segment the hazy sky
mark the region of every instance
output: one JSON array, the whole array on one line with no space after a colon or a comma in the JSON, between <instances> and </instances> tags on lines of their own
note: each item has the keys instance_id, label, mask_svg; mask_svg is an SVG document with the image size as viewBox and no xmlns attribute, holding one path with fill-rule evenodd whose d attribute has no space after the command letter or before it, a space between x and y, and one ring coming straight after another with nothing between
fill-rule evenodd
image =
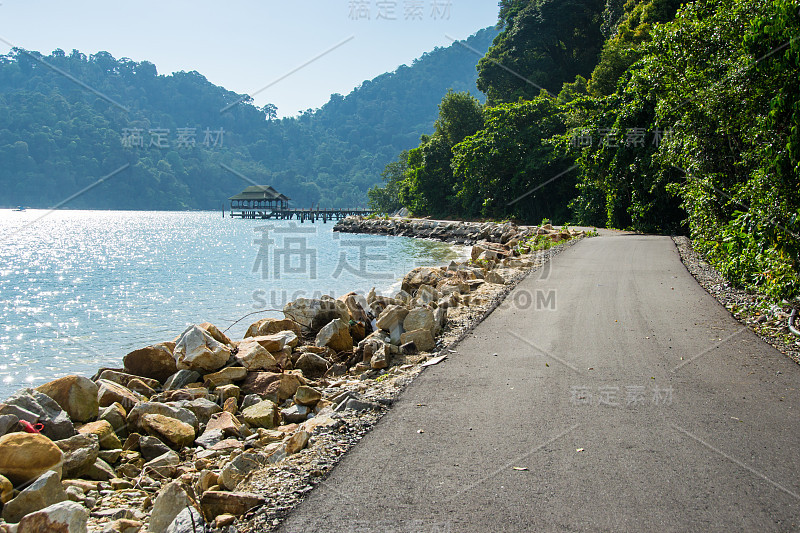
<instances>
[{"instance_id":1,"label":"hazy sky","mask_svg":"<svg viewBox=\"0 0 800 533\"><path fill-rule=\"evenodd\" d=\"M462 40L480 29L497 23L498 2L490 0L334 0L238 1L218 2L173 0L112 2L106 1L0 0L0 52L7 53L11 45L48 54L59 47L68 53L75 48L88 55L104 49L117 58L152 61L160 74L196 70L213 82L237 93L253 95L257 104L275 103L281 116L297 114L301 109L321 107L332 93L346 94L363 81L407 63L437 46L448 46L452 42L447 36Z\"/></svg>"}]
</instances>

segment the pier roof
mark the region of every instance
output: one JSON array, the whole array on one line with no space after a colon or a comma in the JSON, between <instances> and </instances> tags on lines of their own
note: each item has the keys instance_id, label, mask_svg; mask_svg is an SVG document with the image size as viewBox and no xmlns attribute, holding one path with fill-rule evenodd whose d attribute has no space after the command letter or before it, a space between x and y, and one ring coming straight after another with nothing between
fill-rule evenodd
<instances>
[{"instance_id":1,"label":"pier roof","mask_svg":"<svg viewBox=\"0 0 800 533\"><path fill-rule=\"evenodd\" d=\"M277 191L272 187L267 185L254 185L246 188L238 194L229 198L229 200L280 200L287 201L291 200L290 198Z\"/></svg>"}]
</instances>

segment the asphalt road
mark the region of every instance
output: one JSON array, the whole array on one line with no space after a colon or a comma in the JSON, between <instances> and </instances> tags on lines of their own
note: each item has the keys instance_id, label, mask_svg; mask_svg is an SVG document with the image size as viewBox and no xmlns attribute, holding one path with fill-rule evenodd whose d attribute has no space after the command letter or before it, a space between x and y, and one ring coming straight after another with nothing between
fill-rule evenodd
<instances>
[{"instance_id":1,"label":"asphalt road","mask_svg":"<svg viewBox=\"0 0 800 533\"><path fill-rule=\"evenodd\" d=\"M549 269L533 273L511 293L504 304L473 331L442 364L428 368L402 395L393 408L284 522L281 532L375 531L454 532L539 531L786 531L800 528L800 368L734 320L685 270L670 237L618 235L586 239L554 258Z\"/></svg>"}]
</instances>

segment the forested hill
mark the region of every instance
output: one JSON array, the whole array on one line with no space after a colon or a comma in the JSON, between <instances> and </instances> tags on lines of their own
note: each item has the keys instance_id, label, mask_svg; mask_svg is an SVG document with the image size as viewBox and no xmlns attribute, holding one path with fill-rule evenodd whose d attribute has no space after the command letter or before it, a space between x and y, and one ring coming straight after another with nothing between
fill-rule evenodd
<instances>
[{"instance_id":1,"label":"forested hill","mask_svg":"<svg viewBox=\"0 0 800 533\"><path fill-rule=\"evenodd\" d=\"M154 64L115 58L105 51L88 56L74 49L70 54L58 49L48 56L17 48L0 60L0 206L53 207L84 188L92 187L63 206L70 208L132 209L219 209L223 200L253 182L269 184L292 198L294 206L350 206L366 204L366 189L378 182L384 166L400 152L418 144L421 133L431 133L439 103L448 89L475 92L477 55L462 44L485 53L498 31L488 27L463 42L436 49L388 74L364 82L347 96L335 94L321 109L305 111L296 117L277 120L274 106L256 107L249 98L212 84L196 71L159 75Z\"/></svg>"}]
</instances>

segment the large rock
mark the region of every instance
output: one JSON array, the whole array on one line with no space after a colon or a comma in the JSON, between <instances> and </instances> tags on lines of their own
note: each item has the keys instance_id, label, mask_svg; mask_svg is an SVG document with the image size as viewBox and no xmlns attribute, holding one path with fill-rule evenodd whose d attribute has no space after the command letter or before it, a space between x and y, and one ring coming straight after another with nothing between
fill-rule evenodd
<instances>
[{"instance_id":1,"label":"large rock","mask_svg":"<svg viewBox=\"0 0 800 533\"><path fill-rule=\"evenodd\" d=\"M85 533L87 529L87 523L90 512L81 504L69 501L62 501L35 512L28 514L21 519L17 528L17 533Z\"/></svg>"},{"instance_id":2,"label":"large rock","mask_svg":"<svg viewBox=\"0 0 800 533\"><path fill-rule=\"evenodd\" d=\"M323 347L327 346L337 352L351 350L353 346L353 340L350 334L348 322L338 317L322 327L316 337L315 342L316 346Z\"/></svg>"},{"instance_id":3,"label":"large rock","mask_svg":"<svg viewBox=\"0 0 800 533\"><path fill-rule=\"evenodd\" d=\"M178 454L172 450L162 455L145 463L142 469L142 473L157 479L162 478L171 478L175 475L177 467L180 463L180 458Z\"/></svg>"},{"instance_id":4,"label":"large rock","mask_svg":"<svg viewBox=\"0 0 800 533\"><path fill-rule=\"evenodd\" d=\"M279 371L280 369L277 361L270 352L266 349L253 338L247 338L239 343L236 357L246 370L251 371L265 370L274 371Z\"/></svg>"},{"instance_id":5,"label":"large rock","mask_svg":"<svg viewBox=\"0 0 800 533\"><path fill-rule=\"evenodd\" d=\"M180 389L192 383L200 381L201 375L195 371L183 369L178 371L167 379L164 384L164 390L168 391Z\"/></svg>"},{"instance_id":6,"label":"large rock","mask_svg":"<svg viewBox=\"0 0 800 533\"><path fill-rule=\"evenodd\" d=\"M172 450L157 437L146 435L139 436L139 451L142 457L145 461L149 461L165 454Z\"/></svg>"},{"instance_id":7,"label":"large rock","mask_svg":"<svg viewBox=\"0 0 800 533\"><path fill-rule=\"evenodd\" d=\"M201 498L201 506L205 516L211 519L223 514L230 514L238 517L244 515L247 511L264 504L265 499L255 494L245 493L214 491L206 491Z\"/></svg>"},{"instance_id":8,"label":"large rock","mask_svg":"<svg viewBox=\"0 0 800 533\"><path fill-rule=\"evenodd\" d=\"M0 415L11 414L16 416L21 420L25 420L33 424L40 423L44 426L42 433L53 440L58 440L72 436L76 434L68 414L50 397L34 389L22 389L7 399L4 404L0 404Z\"/></svg>"},{"instance_id":9,"label":"large rock","mask_svg":"<svg viewBox=\"0 0 800 533\"><path fill-rule=\"evenodd\" d=\"M85 475L88 479L99 481L108 481L116 477L117 477L114 470L106 461L99 457L88 469Z\"/></svg>"},{"instance_id":10,"label":"large rock","mask_svg":"<svg viewBox=\"0 0 800 533\"><path fill-rule=\"evenodd\" d=\"M38 511L58 502L66 501L68 497L61 484L59 472L48 471L43 474L14 498L4 505L2 516L7 522L16 523L27 514Z\"/></svg>"},{"instance_id":11,"label":"large rock","mask_svg":"<svg viewBox=\"0 0 800 533\"><path fill-rule=\"evenodd\" d=\"M298 430L284 441L284 445L286 450L286 454L289 455L299 452L307 446L312 434L305 430Z\"/></svg>"},{"instance_id":12,"label":"large rock","mask_svg":"<svg viewBox=\"0 0 800 533\"><path fill-rule=\"evenodd\" d=\"M402 290L413 295L420 285L431 285L435 286L438 282L447 276L446 271L437 267L417 267L409 272L404 278L401 286Z\"/></svg>"},{"instance_id":13,"label":"large rock","mask_svg":"<svg viewBox=\"0 0 800 533\"><path fill-rule=\"evenodd\" d=\"M99 407L106 407L115 403L119 403L126 411L130 411L134 406L143 401L146 401L146 397L123 386L115 382L103 379L98 379L96 383L99 387L98 394Z\"/></svg>"},{"instance_id":14,"label":"large rock","mask_svg":"<svg viewBox=\"0 0 800 533\"><path fill-rule=\"evenodd\" d=\"M140 382L149 388L155 390L161 389L161 384L158 380L110 369L105 369L99 374L98 379L105 379L117 383L133 390L131 383L136 381Z\"/></svg>"},{"instance_id":15,"label":"large rock","mask_svg":"<svg viewBox=\"0 0 800 533\"><path fill-rule=\"evenodd\" d=\"M173 374L177 371L176 363L173 354L175 343L169 342L152 345L131 352L125 356L123 360L125 372L132 374L157 380L162 383Z\"/></svg>"},{"instance_id":16,"label":"large rock","mask_svg":"<svg viewBox=\"0 0 800 533\"><path fill-rule=\"evenodd\" d=\"M349 313L345 303L334 299L329 296L323 296L319 299L312 299L300 298L289 303L284 307L283 312L286 317L293 320L301 325L304 330L314 335L324 326L332 320L339 318L346 321L349 320Z\"/></svg>"},{"instance_id":17,"label":"large rock","mask_svg":"<svg viewBox=\"0 0 800 533\"><path fill-rule=\"evenodd\" d=\"M175 419L192 426L196 431L199 430L199 422L196 415L190 410L172 405L156 402L142 402L132 409L128 414L127 419L130 431L134 431L141 427L140 420L144 415L151 414L156 414L161 415Z\"/></svg>"},{"instance_id":18,"label":"large rock","mask_svg":"<svg viewBox=\"0 0 800 533\"><path fill-rule=\"evenodd\" d=\"M225 385L229 385L236 381L242 381L247 375L247 370L243 367L228 366L216 372L208 374L204 377L204 386L211 389Z\"/></svg>"},{"instance_id":19,"label":"large rock","mask_svg":"<svg viewBox=\"0 0 800 533\"><path fill-rule=\"evenodd\" d=\"M86 435L94 435L98 438L100 447L105 450L120 449L122 448L122 444L115 432L113 427L107 420L100 420L88 423L83 425L78 428L79 433Z\"/></svg>"},{"instance_id":20,"label":"large rock","mask_svg":"<svg viewBox=\"0 0 800 533\"><path fill-rule=\"evenodd\" d=\"M208 423L204 434L216 430L224 431L222 432L228 436L238 436L242 434L243 424L232 414L223 410L223 412L213 414Z\"/></svg>"},{"instance_id":21,"label":"large rock","mask_svg":"<svg viewBox=\"0 0 800 533\"><path fill-rule=\"evenodd\" d=\"M276 393L280 401L290 398L294 395L298 387L306 383L300 376L290 373L251 372L243 382L240 387L243 394L257 394L263 398L267 396L271 393Z\"/></svg>"},{"instance_id":22,"label":"large rock","mask_svg":"<svg viewBox=\"0 0 800 533\"><path fill-rule=\"evenodd\" d=\"M97 435L93 434L80 434L69 438L55 442L63 454L62 477L64 479L78 478L85 474L88 470L97 460L100 449L99 439Z\"/></svg>"},{"instance_id":23,"label":"large rock","mask_svg":"<svg viewBox=\"0 0 800 533\"><path fill-rule=\"evenodd\" d=\"M98 398L98 386L86 377L72 375L59 378L36 388L36 390L52 398L69 416L73 422L86 422L95 418L98 414L99 409Z\"/></svg>"},{"instance_id":24,"label":"large rock","mask_svg":"<svg viewBox=\"0 0 800 533\"><path fill-rule=\"evenodd\" d=\"M213 414L222 411L221 407L215 403L205 398L198 398L193 400L176 402L174 406L185 409L193 413L196 417L199 423L203 425L207 424Z\"/></svg>"},{"instance_id":25,"label":"large rock","mask_svg":"<svg viewBox=\"0 0 800 533\"><path fill-rule=\"evenodd\" d=\"M435 328L435 322L434 313L429 308L423 307L411 309L403 321L403 328L406 331L411 331L419 329L425 329L433 332Z\"/></svg>"},{"instance_id":26,"label":"large rock","mask_svg":"<svg viewBox=\"0 0 800 533\"><path fill-rule=\"evenodd\" d=\"M425 352L431 352L435 347L435 341L430 330L422 329L416 329L418 330L409 331L402 334L400 340L401 344L405 344L409 342L414 342L418 350Z\"/></svg>"},{"instance_id":27,"label":"large rock","mask_svg":"<svg viewBox=\"0 0 800 533\"><path fill-rule=\"evenodd\" d=\"M328 368L328 361L322 357L311 352L304 352L297 360L294 366L302 371L304 376L306 376L311 379L315 379L324 375Z\"/></svg>"},{"instance_id":28,"label":"large rock","mask_svg":"<svg viewBox=\"0 0 800 533\"><path fill-rule=\"evenodd\" d=\"M220 473L219 480L219 484L228 490L235 490L238 484L248 476L252 472L261 468L269 463L266 457L257 452L246 452L239 455L224 465Z\"/></svg>"},{"instance_id":29,"label":"large rock","mask_svg":"<svg viewBox=\"0 0 800 533\"><path fill-rule=\"evenodd\" d=\"M317 389L305 385L299 387L295 393L294 399L297 404L309 406L314 406L322 397L321 392Z\"/></svg>"},{"instance_id":30,"label":"large rock","mask_svg":"<svg viewBox=\"0 0 800 533\"><path fill-rule=\"evenodd\" d=\"M397 305L390 305L379 316L376 321L376 325L383 330L389 332L392 344L398 344L400 341L400 336L403 331L403 323L409 312L407 308Z\"/></svg>"},{"instance_id":31,"label":"large rock","mask_svg":"<svg viewBox=\"0 0 800 533\"><path fill-rule=\"evenodd\" d=\"M290 319L264 318L250 325L243 338L269 335L283 331L293 331L298 337L301 333L301 325Z\"/></svg>"},{"instance_id":32,"label":"large rock","mask_svg":"<svg viewBox=\"0 0 800 533\"><path fill-rule=\"evenodd\" d=\"M269 429L280 425L280 409L275 403L265 400L243 410L242 416L247 423L251 426L265 428Z\"/></svg>"},{"instance_id":33,"label":"large rock","mask_svg":"<svg viewBox=\"0 0 800 533\"><path fill-rule=\"evenodd\" d=\"M234 346L230 338L229 338L220 330L214 325L208 322L204 322L198 325L203 329L213 338L218 342L230 346Z\"/></svg>"},{"instance_id":34,"label":"large rock","mask_svg":"<svg viewBox=\"0 0 800 533\"><path fill-rule=\"evenodd\" d=\"M117 433L118 435L122 435L125 431L127 412L121 404L116 402L101 409L98 416L98 420L104 420L108 421Z\"/></svg>"},{"instance_id":35,"label":"large rock","mask_svg":"<svg viewBox=\"0 0 800 533\"><path fill-rule=\"evenodd\" d=\"M14 487L10 480L9 480L4 476L0 476L0 509L6 503L12 499L14 492Z\"/></svg>"},{"instance_id":36,"label":"large rock","mask_svg":"<svg viewBox=\"0 0 800 533\"><path fill-rule=\"evenodd\" d=\"M207 525L201 513L193 507L189 506L182 509L167 529L165 533L195 533L207 531L210 529Z\"/></svg>"},{"instance_id":37,"label":"large rock","mask_svg":"<svg viewBox=\"0 0 800 533\"><path fill-rule=\"evenodd\" d=\"M16 485L22 484L37 478L47 471L53 470L60 474L62 468L63 454L56 444L44 435L24 433L11 433L0 437L0 474Z\"/></svg>"},{"instance_id":38,"label":"large rock","mask_svg":"<svg viewBox=\"0 0 800 533\"><path fill-rule=\"evenodd\" d=\"M8 433L17 428L19 422L19 418L15 415L11 414L4 414L0 416L0 436L4 435Z\"/></svg>"},{"instance_id":39,"label":"large rock","mask_svg":"<svg viewBox=\"0 0 800 533\"><path fill-rule=\"evenodd\" d=\"M223 367L231 356L231 350L228 346L217 341L204 329L196 325L188 327L181 336L176 345L173 355L178 369L195 370L201 372L213 372Z\"/></svg>"},{"instance_id":40,"label":"large rock","mask_svg":"<svg viewBox=\"0 0 800 533\"><path fill-rule=\"evenodd\" d=\"M153 533L164 533L181 511L186 508L192 506L192 501L180 482L175 481L166 485L157 496L154 502L150 514L149 531Z\"/></svg>"},{"instance_id":41,"label":"large rock","mask_svg":"<svg viewBox=\"0 0 800 533\"><path fill-rule=\"evenodd\" d=\"M286 347L292 348L296 347L299 342L298 336L292 331L284 331L268 335L249 338L248 341L255 341L272 354L276 354Z\"/></svg>"},{"instance_id":42,"label":"large rock","mask_svg":"<svg viewBox=\"0 0 800 533\"><path fill-rule=\"evenodd\" d=\"M193 443L196 435L193 426L185 423L173 418L157 414L145 414L141 420L140 425L146 432L177 449L180 449Z\"/></svg>"}]
</instances>

